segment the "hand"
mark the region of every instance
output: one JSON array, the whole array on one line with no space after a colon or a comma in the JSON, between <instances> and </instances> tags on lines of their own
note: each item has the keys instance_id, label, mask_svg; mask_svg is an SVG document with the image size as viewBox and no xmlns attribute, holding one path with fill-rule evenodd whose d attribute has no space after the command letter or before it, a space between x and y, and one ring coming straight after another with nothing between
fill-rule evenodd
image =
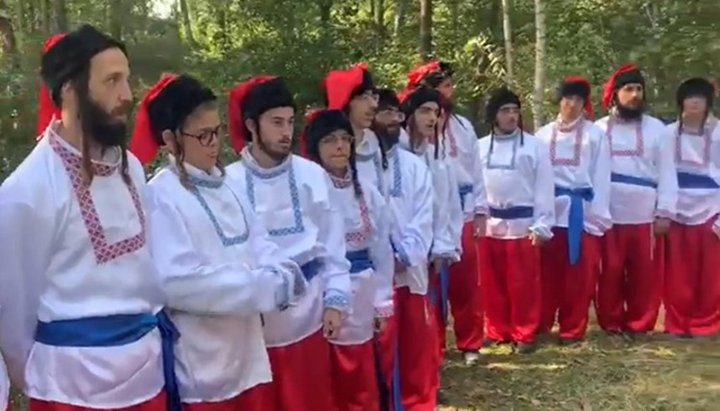
<instances>
[{"instance_id":1,"label":"hand","mask_svg":"<svg viewBox=\"0 0 720 411\"><path fill-rule=\"evenodd\" d=\"M541 236L535 233L531 233L529 236L531 243L534 247L541 247L544 243L546 240Z\"/></svg>"},{"instance_id":2,"label":"hand","mask_svg":"<svg viewBox=\"0 0 720 411\"><path fill-rule=\"evenodd\" d=\"M653 226L654 234L658 236L661 236L667 234L669 230L671 221L667 218L663 218L659 217L655 219Z\"/></svg>"},{"instance_id":3,"label":"hand","mask_svg":"<svg viewBox=\"0 0 720 411\"><path fill-rule=\"evenodd\" d=\"M333 340L338 338L342 320L341 312L335 309L329 308L325 308L323 315L323 334L325 338L329 340Z\"/></svg>"},{"instance_id":4,"label":"hand","mask_svg":"<svg viewBox=\"0 0 720 411\"><path fill-rule=\"evenodd\" d=\"M473 236L477 238L485 236L486 230L486 223L487 219L485 215L475 215L473 223L474 231Z\"/></svg>"},{"instance_id":5,"label":"hand","mask_svg":"<svg viewBox=\"0 0 720 411\"><path fill-rule=\"evenodd\" d=\"M383 317L375 317L374 320L374 333L379 334L383 333L386 328L387 324L387 318Z\"/></svg>"}]
</instances>

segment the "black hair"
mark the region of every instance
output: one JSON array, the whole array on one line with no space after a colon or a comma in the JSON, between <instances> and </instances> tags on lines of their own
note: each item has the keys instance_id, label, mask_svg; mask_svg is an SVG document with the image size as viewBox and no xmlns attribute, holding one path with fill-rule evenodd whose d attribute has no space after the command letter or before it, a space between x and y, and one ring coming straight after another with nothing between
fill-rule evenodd
<instances>
[{"instance_id":1,"label":"black hair","mask_svg":"<svg viewBox=\"0 0 720 411\"><path fill-rule=\"evenodd\" d=\"M282 107L290 107L296 110L296 106L294 98L285 81L281 77L277 77L256 85L249 90L241 105L242 117L242 122L241 127L245 128L245 136L247 141L252 141L252 136L244 121L250 119L256 123L258 136L260 133L260 126L259 119L262 114L272 109Z\"/></svg>"}]
</instances>

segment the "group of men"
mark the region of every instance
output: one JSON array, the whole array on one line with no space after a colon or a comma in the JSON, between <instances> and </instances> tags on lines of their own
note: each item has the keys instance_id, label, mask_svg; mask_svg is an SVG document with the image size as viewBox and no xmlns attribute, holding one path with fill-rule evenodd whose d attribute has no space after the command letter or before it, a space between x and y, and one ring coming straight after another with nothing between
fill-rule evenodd
<instances>
[{"instance_id":1,"label":"group of men","mask_svg":"<svg viewBox=\"0 0 720 411\"><path fill-rule=\"evenodd\" d=\"M377 88L366 65L328 72L322 84L326 106L309 114L300 141L301 155L292 154L296 104L282 77L257 76L234 87L228 95L227 129L238 160L225 168L218 160L224 130L214 92L190 75L164 75L139 103L128 152L125 133L132 105L127 54L122 44L88 25L48 40L44 47L37 147L0 187L0 230L9 240L0 249L0 346L11 381L28 395L31 410L101 409L195 411L245 410L310 411L435 410L449 314L453 316L457 347L471 365L484 344L512 344L520 354L534 351L536 335L551 332L557 319L562 344L583 340L593 300L601 327L609 333L647 333L654 329L661 301L666 309L666 333L681 337L711 336L720 332L720 237L719 131L711 110L716 89L706 79L692 78L677 88L678 121L668 127L645 113L644 80L638 67L622 66L606 83L602 102L609 115L594 123L589 83L581 77L566 77L558 87L558 118L532 135L523 129L520 98L506 87L493 92L486 109L490 134L478 140L472 124L454 111L452 69L436 60L411 70L403 92ZM143 168L163 151L167 162L148 182ZM0 410L6 407L8 381L0 371Z\"/></svg>"}]
</instances>

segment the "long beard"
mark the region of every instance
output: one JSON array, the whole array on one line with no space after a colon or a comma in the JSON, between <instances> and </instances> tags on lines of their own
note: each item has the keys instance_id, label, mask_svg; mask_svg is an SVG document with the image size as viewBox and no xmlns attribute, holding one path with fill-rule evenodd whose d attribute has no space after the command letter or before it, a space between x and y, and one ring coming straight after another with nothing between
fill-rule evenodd
<instances>
[{"instance_id":1,"label":"long beard","mask_svg":"<svg viewBox=\"0 0 720 411\"><path fill-rule=\"evenodd\" d=\"M387 150L393 147L398 144L401 131L400 125L396 126L389 127L376 123L373 126L373 130L381 143L382 143Z\"/></svg>"},{"instance_id":2,"label":"long beard","mask_svg":"<svg viewBox=\"0 0 720 411\"><path fill-rule=\"evenodd\" d=\"M83 134L89 137L103 148L108 148L122 146L126 143L127 133L127 123L123 121L118 121L113 116L128 113L131 103L126 104L110 113L106 111L96 103L88 96L82 96L78 99L79 109L79 114L82 126Z\"/></svg>"},{"instance_id":3,"label":"long beard","mask_svg":"<svg viewBox=\"0 0 720 411\"><path fill-rule=\"evenodd\" d=\"M639 120L642 116L645 110L644 103L639 106L635 108L624 106L619 103L616 106L617 114L621 119L631 121L635 120Z\"/></svg>"}]
</instances>

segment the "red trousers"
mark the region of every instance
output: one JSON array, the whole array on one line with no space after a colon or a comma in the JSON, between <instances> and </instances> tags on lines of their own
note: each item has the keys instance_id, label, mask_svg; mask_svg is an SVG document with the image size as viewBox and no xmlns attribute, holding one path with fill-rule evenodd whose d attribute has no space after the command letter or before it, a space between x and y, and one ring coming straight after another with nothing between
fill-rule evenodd
<instances>
[{"instance_id":1,"label":"red trousers","mask_svg":"<svg viewBox=\"0 0 720 411\"><path fill-rule=\"evenodd\" d=\"M720 240L712 230L714 218L703 224L690 226L672 223L668 237L667 260L664 294L665 316L665 330L673 335L708 336L720 333Z\"/></svg>"},{"instance_id":2,"label":"red trousers","mask_svg":"<svg viewBox=\"0 0 720 411\"><path fill-rule=\"evenodd\" d=\"M603 330L610 332L650 332L655 328L662 294L662 263L664 243L661 238L654 238L652 234L652 224L617 224L604 235L602 255L602 271L599 278L596 299L596 309L599 324Z\"/></svg>"},{"instance_id":3,"label":"red trousers","mask_svg":"<svg viewBox=\"0 0 720 411\"><path fill-rule=\"evenodd\" d=\"M388 327L378 339L381 352L381 362L384 376L391 392L399 393L393 400L401 402L404 411L434 411L436 406L436 394L439 387L439 375L440 359L438 349L436 315L427 295L412 294L406 286L395 290L395 315L388 323Z\"/></svg>"},{"instance_id":4,"label":"red trousers","mask_svg":"<svg viewBox=\"0 0 720 411\"><path fill-rule=\"evenodd\" d=\"M477 240L474 236L473 222L464 223L462 235L462 245L463 251L461 260L457 263L452 265L449 270L449 279L448 298L452 316L457 349L462 352L474 352L482 348L484 336L484 315L480 287ZM446 330L440 321L439 332L441 348L445 348Z\"/></svg>"},{"instance_id":5,"label":"red trousers","mask_svg":"<svg viewBox=\"0 0 720 411\"><path fill-rule=\"evenodd\" d=\"M590 304L595 293L596 279L596 272L599 262L598 238L583 233L579 261L574 265L570 264L568 254L568 230L564 228L555 228L553 238L541 248L542 271L541 275L542 305L540 333L549 333L554 325L556 316L559 324L559 338L570 340L580 340L584 338L587 330Z\"/></svg>"},{"instance_id":6,"label":"red trousers","mask_svg":"<svg viewBox=\"0 0 720 411\"><path fill-rule=\"evenodd\" d=\"M253 387L233 398L222 401L214 402L205 402L199 403L183 404L183 411L264 411L269 404L265 394L270 383Z\"/></svg>"},{"instance_id":7,"label":"red trousers","mask_svg":"<svg viewBox=\"0 0 720 411\"><path fill-rule=\"evenodd\" d=\"M28 407L29 411L100 411L100 409L76 406L56 402L46 401L30 398ZM130 407L114 409L116 411L166 411L166 405L167 401L165 392L163 391L155 397L147 401ZM103 409L103 411L107 411L109 409Z\"/></svg>"},{"instance_id":8,"label":"red trousers","mask_svg":"<svg viewBox=\"0 0 720 411\"><path fill-rule=\"evenodd\" d=\"M380 407L378 387L375 365L374 341L371 340L363 344L355 345L337 345L331 344L331 352L333 392L337 410L342 411L379 411Z\"/></svg>"},{"instance_id":9,"label":"red trousers","mask_svg":"<svg viewBox=\"0 0 720 411\"><path fill-rule=\"evenodd\" d=\"M540 253L538 248L533 246L529 239L500 239L484 237L479 240L479 253L483 300L485 304L486 322L486 335L489 340L496 342L532 343L540 324L541 300L540 269Z\"/></svg>"},{"instance_id":10,"label":"red trousers","mask_svg":"<svg viewBox=\"0 0 720 411\"><path fill-rule=\"evenodd\" d=\"M268 348L268 354L270 359L274 382L257 387L262 393L263 411L336 411L335 405L332 395L332 369L330 355L330 345L323 335L321 330L302 340L287 346Z\"/></svg>"}]
</instances>

